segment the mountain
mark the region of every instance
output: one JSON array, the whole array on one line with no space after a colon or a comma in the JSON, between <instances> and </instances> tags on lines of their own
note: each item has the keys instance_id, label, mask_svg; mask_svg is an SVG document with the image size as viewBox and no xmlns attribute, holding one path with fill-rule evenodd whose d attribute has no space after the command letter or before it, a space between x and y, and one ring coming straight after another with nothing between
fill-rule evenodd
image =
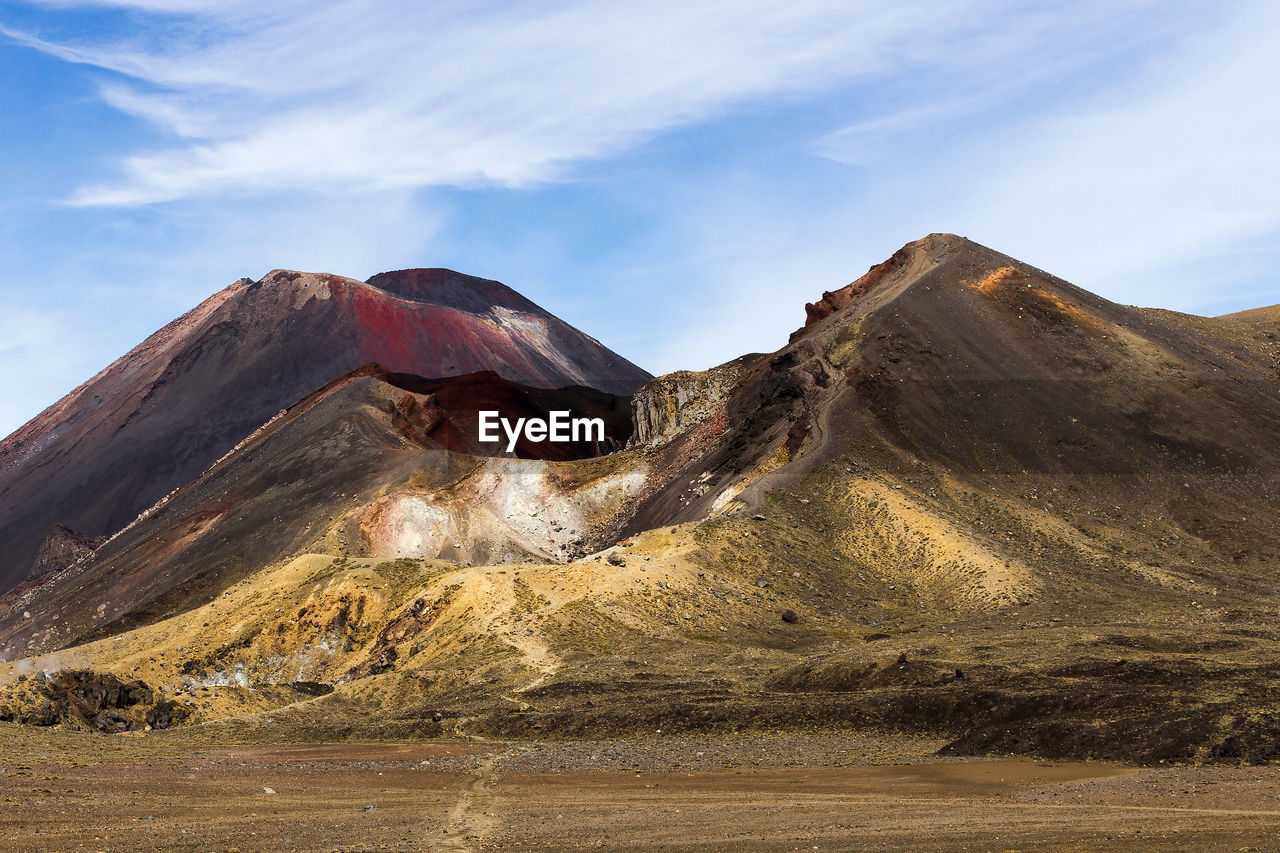
<instances>
[{"instance_id":1,"label":"mountain","mask_svg":"<svg viewBox=\"0 0 1280 853\"><path fill-rule=\"evenodd\" d=\"M366 364L376 363L393 372L438 378L489 370L513 382L545 388L579 385L625 396L650 375L500 283L440 269L417 269L382 273L365 282L335 276L276 270L257 282L242 279L174 321L0 443L0 537L7 545L0 559L0 594L31 578L45 539L66 529L88 539L114 534L161 497L191 480L257 428L322 385Z\"/></svg>"},{"instance_id":2,"label":"mountain","mask_svg":"<svg viewBox=\"0 0 1280 853\"><path fill-rule=\"evenodd\" d=\"M370 370L307 398L131 528L0 613L0 649L23 660L0 670L77 668L145 686L160 704L181 695L189 724L233 725L262 737L623 735L641 732L867 729L928 734L954 755L991 752L1140 761L1262 761L1280 758L1277 564L1280 560L1280 382L1270 312L1214 319L1121 306L957 235L936 234L906 246L857 280L814 301L787 346L710 369L659 376L633 393L627 447L603 455L510 459L426 437L436 416L464 423L493 391L466 390L439 416L418 381ZM0 689L0 718L48 718L29 688ZM505 390L534 408L550 403Z\"/></svg>"},{"instance_id":3,"label":"mountain","mask_svg":"<svg viewBox=\"0 0 1280 853\"><path fill-rule=\"evenodd\" d=\"M153 621L206 602L263 566L309 551L331 549L346 555L357 549L362 526L351 510L370 506L391 488L457 487L462 481L488 480L490 489L540 465L542 460L584 459L624 444L631 429L627 399L580 387L551 390L524 387L487 372L434 381L370 366L349 373L312 394L252 434L192 482L170 494L69 569L45 581L36 598L39 620L16 620L23 628L42 627L39 644L54 647ZM403 532L400 538L439 540L435 556L482 562L514 557L551 559L556 548L511 518L510 507L494 506L487 516L489 537L467 527L478 526L481 507L473 505L470 521L456 520L456 535L430 530ZM478 445L476 413L480 408L497 410L506 418L541 416L555 408L606 422L605 442L535 443L522 439L511 457L494 445ZM423 504L398 522L404 526L440 518L442 509ZM388 556L401 556L392 542Z\"/></svg>"}]
</instances>

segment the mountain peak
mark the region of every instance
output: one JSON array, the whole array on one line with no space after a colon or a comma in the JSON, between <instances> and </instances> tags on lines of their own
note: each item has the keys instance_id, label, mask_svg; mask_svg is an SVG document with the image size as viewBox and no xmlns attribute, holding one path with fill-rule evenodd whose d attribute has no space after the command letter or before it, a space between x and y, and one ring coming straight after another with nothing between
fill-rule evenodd
<instances>
[{"instance_id":1,"label":"mountain peak","mask_svg":"<svg viewBox=\"0 0 1280 853\"><path fill-rule=\"evenodd\" d=\"M419 269L382 273L365 282L332 274L275 269L257 281L238 280L157 333L0 444L0 538L7 546L0 558L0 593L27 577L47 530L60 523L92 538L115 533L163 495L186 483L280 411L344 373L375 361L393 372L440 378L491 370L511 382L546 389L583 386L623 397L652 377L645 371L500 283L441 269Z\"/></svg>"},{"instance_id":2,"label":"mountain peak","mask_svg":"<svg viewBox=\"0 0 1280 853\"><path fill-rule=\"evenodd\" d=\"M882 292L894 284L906 286L922 277L930 271L944 264L969 271L989 271L1007 265L1026 267L1014 259L964 237L952 233L936 232L906 244L884 261L874 265L862 276L844 287L824 292L819 300L805 305L806 323L792 335L792 341L805 334L809 328L875 292Z\"/></svg>"},{"instance_id":3,"label":"mountain peak","mask_svg":"<svg viewBox=\"0 0 1280 853\"><path fill-rule=\"evenodd\" d=\"M326 291L331 294L340 290L348 293L373 291L401 300L455 309L474 314L484 314L496 306L537 315L546 314L541 308L511 288L497 281L469 275L445 268L409 268L378 273L364 281L336 274L286 269L273 269L256 282L249 279L238 280L228 291L252 289L256 285L273 289L288 288L305 295L319 295Z\"/></svg>"},{"instance_id":4,"label":"mountain peak","mask_svg":"<svg viewBox=\"0 0 1280 853\"><path fill-rule=\"evenodd\" d=\"M482 313L495 306L524 311L538 311L535 304L501 282L469 275L445 268L412 268L379 273L369 278L365 284L406 300L444 305L473 313Z\"/></svg>"}]
</instances>

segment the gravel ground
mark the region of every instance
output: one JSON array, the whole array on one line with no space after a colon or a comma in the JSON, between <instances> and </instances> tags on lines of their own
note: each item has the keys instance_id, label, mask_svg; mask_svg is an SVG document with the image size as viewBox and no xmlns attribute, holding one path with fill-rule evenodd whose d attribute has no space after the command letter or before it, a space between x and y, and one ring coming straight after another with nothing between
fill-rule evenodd
<instances>
[{"instance_id":1,"label":"gravel ground","mask_svg":"<svg viewBox=\"0 0 1280 853\"><path fill-rule=\"evenodd\" d=\"M1013 759L937 759L937 741L889 735L831 733L713 737L651 737L613 741L575 741L222 745L172 732L130 738L3 726L5 749L0 762L0 849L49 851L572 850L1096 850L1276 850L1280 831L1280 769L1268 767L1134 767Z\"/></svg>"}]
</instances>

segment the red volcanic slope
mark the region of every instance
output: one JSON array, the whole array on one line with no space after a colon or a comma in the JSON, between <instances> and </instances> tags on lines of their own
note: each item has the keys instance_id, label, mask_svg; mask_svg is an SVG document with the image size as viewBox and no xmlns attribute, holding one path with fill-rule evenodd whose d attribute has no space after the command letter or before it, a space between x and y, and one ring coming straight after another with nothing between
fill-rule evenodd
<instances>
[{"instance_id":1,"label":"red volcanic slope","mask_svg":"<svg viewBox=\"0 0 1280 853\"><path fill-rule=\"evenodd\" d=\"M273 415L324 384L366 363L377 362L394 372L441 377L488 370L517 383L543 388L579 385L625 396L651 377L647 373L500 283L437 268L382 273L364 282L333 275L275 270L259 281L240 280L174 321L0 443L0 593L27 579L43 540L60 524L88 537L113 534L163 495L189 481Z\"/></svg>"}]
</instances>

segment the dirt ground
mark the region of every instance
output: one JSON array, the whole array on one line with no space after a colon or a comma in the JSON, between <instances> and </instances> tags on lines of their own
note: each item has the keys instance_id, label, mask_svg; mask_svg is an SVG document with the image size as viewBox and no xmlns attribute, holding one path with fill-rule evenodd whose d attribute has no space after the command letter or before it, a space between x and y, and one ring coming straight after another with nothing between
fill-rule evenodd
<instances>
[{"instance_id":1,"label":"dirt ground","mask_svg":"<svg viewBox=\"0 0 1280 853\"><path fill-rule=\"evenodd\" d=\"M889 850L1022 851L1045 850L1280 850L1280 767L1128 767L1103 763L1069 763L1014 759L939 759L930 755L939 743L926 739L846 734L654 737L621 741L224 745L180 735L105 736L4 726L0 768L0 848L25 851L562 850Z\"/></svg>"}]
</instances>

